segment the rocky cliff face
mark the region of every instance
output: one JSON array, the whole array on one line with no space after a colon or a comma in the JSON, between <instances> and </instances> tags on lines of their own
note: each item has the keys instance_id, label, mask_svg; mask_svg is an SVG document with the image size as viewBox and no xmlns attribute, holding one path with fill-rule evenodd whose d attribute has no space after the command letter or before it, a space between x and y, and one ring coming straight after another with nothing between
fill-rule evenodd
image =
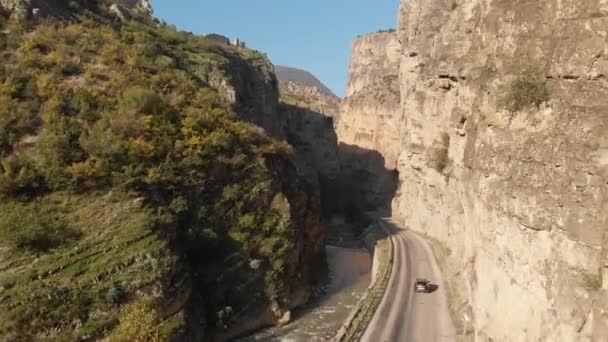
<instances>
[{"instance_id":1,"label":"rocky cliff face","mask_svg":"<svg viewBox=\"0 0 608 342\"><path fill-rule=\"evenodd\" d=\"M220 91L221 96L232 105L239 117L264 129L268 134L281 139L285 139L285 118L278 113L279 97L278 83L270 61L259 52L242 48L233 48L241 53L246 59L228 57L222 60L218 68L209 68L200 69L197 73L204 81Z\"/></svg>"},{"instance_id":2,"label":"rocky cliff face","mask_svg":"<svg viewBox=\"0 0 608 342\"><path fill-rule=\"evenodd\" d=\"M608 287L607 256L608 244L608 144L607 87L608 61L606 34L608 7L600 0L535 2L494 0L430 1L402 1L399 20L401 112L398 116L398 154L399 188L393 202L393 215L411 228L436 238L449 248L450 254L444 270L450 279L453 311L467 338L478 340L604 341L608 335L606 291ZM527 71L540 70L542 87L546 87L548 99L541 104L507 109L506 99L519 78L535 78ZM341 118L338 131L339 139L371 127L366 111L347 123ZM375 73L359 71L349 83L356 93ZM380 143L373 147L385 156L395 155L394 144ZM353 60L369 55L355 44ZM378 74L387 68L385 60L377 63ZM370 141L355 141L370 147Z\"/></svg>"},{"instance_id":3,"label":"rocky cliff face","mask_svg":"<svg viewBox=\"0 0 608 342\"><path fill-rule=\"evenodd\" d=\"M396 33L384 32L358 37L353 44L353 52L351 57L347 93L347 97L343 102L336 125L339 143L347 153L341 154L341 161L344 169L350 170L348 180L354 184L358 184L360 190L356 194L363 202L363 206L369 210L389 210L391 199L395 192L397 180L395 170L401 144L400 129L402 125L401 118L398 75L399 55L399 46ZM378 154L371 158L361 158L359 152Z\"/></svg>"},{"instance_id":4,"label":"rocky cliff face","mask_svg":"<svg viewBox=\"0 0 608 342\"><path fill-rule=\"evenodd\" d=\"M312 83L280 72L277 73L282 102L280 106L281 117L285 122L285 130L288 142L294 146L297 152L295 160L299 170L308 179L319 186L323 213L326 218L335 214L345 215L348 219L358 221L367 220L361 213L388 207L396 187L396 174L385 169L385 160L377 151L370 149L371 145L354 146L351 141L339 141L336 133L337 119L343 101L325 90L325 86ZM302 73L315 80L317 79L309 73L298 69L290 69L298 72L296 76Z\"/></svg>"},{"instance_id":5,"label":"rocky cliff face","mask_svg":"<svg viewBox=\"0 0 608 342\"><path fill-rule=\"evenodd\" d=\"M364 36L355 40L350 63L347 96L342 107L338 121L337 130L340 142L374 150L382 151L387 169L395 169L400 147L400 139L399 132L401 124L400 93L398 78L399 72L399 44L396 33L383 32Z\"/></svg>"}]
</instances>

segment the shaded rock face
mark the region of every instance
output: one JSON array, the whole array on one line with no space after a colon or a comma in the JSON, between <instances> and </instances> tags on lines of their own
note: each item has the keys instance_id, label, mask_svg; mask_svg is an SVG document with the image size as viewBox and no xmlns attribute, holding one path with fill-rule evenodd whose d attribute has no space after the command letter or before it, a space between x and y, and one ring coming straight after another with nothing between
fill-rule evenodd
<instances>
[{"instance_id":1,"label":"shaded rock face","mask_svg":"<svg viewBox=\"0 0 608 342\"><path fill-rule=\"evenodd\" d=\"M184 340L191 341L230 341L236 338L261 329L275 325L280 326L288 323L291 318L291 310L301 307L307 303L312 295L313 289L322 279L326 268L323 233L320 222L320 202L318 185L309 183L296 168L291 161L280 158L271 158L268 162L276 177L276 181L272 186L274 191L284 197L284 207L283 220L290 225L294 243L288 257L285 261L285 277L278 281L276 285L282 287L282 292L270 300L261 302L252 297L246 312L241 313L227 329L210 329L213 333L212 338L203 333L187 335ZM187 317L196 327L196 320L204 314L200 312L201 306L195 301L191 301L191 305L186 308ZM247 272L248 263L243 266L243 273ZM247 286L253 287L257 282L250 282ZM224 267L235 267L227 263ZM205 268L198 271L205 272Z\"/></svg>"},{"instance_id":2,"label":"shaded rock face","mask_svg":"<svg viewBox=\"0 0 608 342\"><path fill-rule=\"evenodd\" d=\"M281 96L280 115L284 121L287 141L296 149L295 161L299 171L307 180L319 186L322 212L326 219L336 214L343 215L354 221L366 221L364 211L387 210L396 189L397 177L396 172L385 169L385 159L378 151L340 141L336 133L335 117L340 110L341 102L339 98L329 95L317 86L284 79L279 81L279 85Z\"/></svg>"},{"instance_id":3,"label":"shaded rock face","mask_svg":"<svg viewBox=\"0 0 608 342\"><path fill-rule=\"evenodd\" d=\"M297 154L295 159L299 172L312 182L318 185L325 179L337 179L340 173L340 165L338 157L338 148L337 137L334 130L333 115L337 114L340 103L340 99L324 89L328 89L317 78L308 71L287 67L275 66L276 76L278 80L280 99L279 114L287 140L296 150Z\"/></svg>"},{"instance_id":4,"label":"shaded rock face","mask_svg":"<svg viewBox=\"0 0 608 342\"><path fill-rule=\"evenodd\" d=\"M210 83L215 85L221 92L228 102L232 104L236 113L243 119L264 128L267 133L277 138L283 139L285 136L285 118L279 114L278 110L279 94L278 83L276 77L272 71L272 67L270 61L266 59L258 63L253 63L250 60L245 63L239 59L232 59L225 65L224 69L229 71L229 77L211 78Z\"/></svg>"},{"instance_id":5,"label":"shaded rock face","mask_svg":"<svg viewBox=\"0 0 608 342\"><path fill-rule=\"evenodd\" d=\"M333 122L332 118L316 111L292 105L284 104L280 104L280 111L281 115L286 121L285 129L286 127L287 141L298 151L296 162L299 170L307 179L318 180L319 176L332 179L338 177L340 170L340 166L338 158L337 139L333 127Z\"/></svg>"},{"instance_id":6,"label":"shaded rock face","mask_svg":"<svg viewBox=\"0 0 608 342\"><path fill-rule=\"evenodd\" d=\"M380 36L359 39L354 46L347 102L338 123L338 139L376 150L389 160L397 155L395 166L399 173L399 187L392 203L392 215L409 227L428 234L449 247L450 254L443 268L450 284L451 306L463 337L478 340L604 341L608 335L607 297L608 281L608 139L608 84L604 75L608 75L606 3L600 0L531 2L490 0L432 1L404 0L401 4L397 36L399 60L395 63L394 54L384 54L393 43ZM516 111L506 110L504 103L512 82L526 65L532 65L540 71L550 97L538 107L529 106ZM399 69L400 109L393 119L373 130L381 92L367 87L391 66ZM359 109L349 99L358 95L369 97ZM397 140L378 140L377 135L388 132Z\"/></svg>"},{"instance_id":7,"label":"shaded rock face","mask_svg":"<svg viewBox=\"0 0 608 342\"><path fill-rule=\"evenodd\" d=\"M328 153L330 158L335 150L330 147L323 151L315 150L305 147L309 138L321 139L325 146L332 146L332 137L333 129L324 129L332 126L331 119L303 108L298 108L279 103L279 86L270 61L260 55L245 59L228 57L218 70L205 70L199 76L219 91L226 101L231 104L235 112L240 118L253 124L275 138L289 142L295 148L295 155L289 160L276 159L270 161L270 168L274 171L277 180L276 191L284 194L288 203L289 213L286 217L291 221L295 244L286 265L287 273L295 276L284 280L288 293L272 302L253 308L239 320L239 324L217 332L214 339L218 341L230 340L234 338L268 326L286 324L291 318L291 310L306 304L311 295L313 286L321 280L325 271L324 236L321 225L321 188L317 177L319 173L331 173L331 166L320 160ZM197 308L190 308L193 312L192 317L198 317Z\"/></svg>"},{"instance_id":8,"label":"shaded rock face","mask_svg":"<svg viewBox=\"0 0 608 342\"><path fill-rule=\"evenodd\" d=\"M230 104L237 115L242 119L256 125L275 138L285 139L285 118L278 112L279 98L279 87L271 62L260 53L245 49L240 50L233 46L222 46L227 51L240 51L246 54L247 58L235 58L228 55L219 63L202 68L194 71L200 80L216 89L226 102ZM219 38L210 37L212 41L217 42Z\"/></svg>"}]
</instances>

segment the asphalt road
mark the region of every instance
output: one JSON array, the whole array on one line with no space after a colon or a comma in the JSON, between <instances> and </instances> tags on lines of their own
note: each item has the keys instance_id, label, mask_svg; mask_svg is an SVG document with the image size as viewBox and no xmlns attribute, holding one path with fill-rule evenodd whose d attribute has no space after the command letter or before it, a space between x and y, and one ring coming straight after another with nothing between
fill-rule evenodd
<instances>
[{"instance_id":1,"label":"asphalt road","mask_svg":"<svg viewBox=\"0 0 608 342\"><path fill-rule=\"evenodd\" d=\"M394 246L394 261L391 276L385 294L362 339L365 342L390 342L394 341L415 342L456 341L455 329L449 313L446 291L443 279L428 243L414 233L401 227L389 219L382 219L383 224L393 233L392 238ZM425 278L438 287L431 293L414 293L414 282L416 278Z\"/></svg>"}]
</instances>

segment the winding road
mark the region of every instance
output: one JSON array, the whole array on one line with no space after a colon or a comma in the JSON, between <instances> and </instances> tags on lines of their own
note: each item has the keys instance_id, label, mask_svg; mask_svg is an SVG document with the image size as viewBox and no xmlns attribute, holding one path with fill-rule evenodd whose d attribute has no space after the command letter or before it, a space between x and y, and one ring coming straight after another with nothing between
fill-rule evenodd
<instances>
[{"instance_id":1,"label":"winding road","mask_svg":"<svg viewBox=\"0 0 608 342\"><path fill-rule=\"evenodd\" d=\"M365 333L361 340L365 342L417 342L456 341L456 332L449 312L446 292L442 276L429 245L414 233L400 226L390 219L379 220L391 234L394 247L394 259L392 273L384 296ZM413 287L416 278L426 278L438 287L431 293L416 293Z\"/></svg>"}]
</instances>

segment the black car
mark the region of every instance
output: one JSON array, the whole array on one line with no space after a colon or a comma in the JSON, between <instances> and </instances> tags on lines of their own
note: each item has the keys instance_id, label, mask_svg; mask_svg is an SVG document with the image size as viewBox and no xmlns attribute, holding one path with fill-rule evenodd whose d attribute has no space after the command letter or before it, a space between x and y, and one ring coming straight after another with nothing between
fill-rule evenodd
<instances>
[{"instance_id":1,"label":"black car","mask_svg":"<svg viewBox=\"0 0 608 342\"><path fill-rule=\"evenodd\" d=\"M415 292L422 293L429 293L431 288L431 284L429 280L423 279L416 279L414 287L415 288Z\"/></svg>"}]
</instances>

